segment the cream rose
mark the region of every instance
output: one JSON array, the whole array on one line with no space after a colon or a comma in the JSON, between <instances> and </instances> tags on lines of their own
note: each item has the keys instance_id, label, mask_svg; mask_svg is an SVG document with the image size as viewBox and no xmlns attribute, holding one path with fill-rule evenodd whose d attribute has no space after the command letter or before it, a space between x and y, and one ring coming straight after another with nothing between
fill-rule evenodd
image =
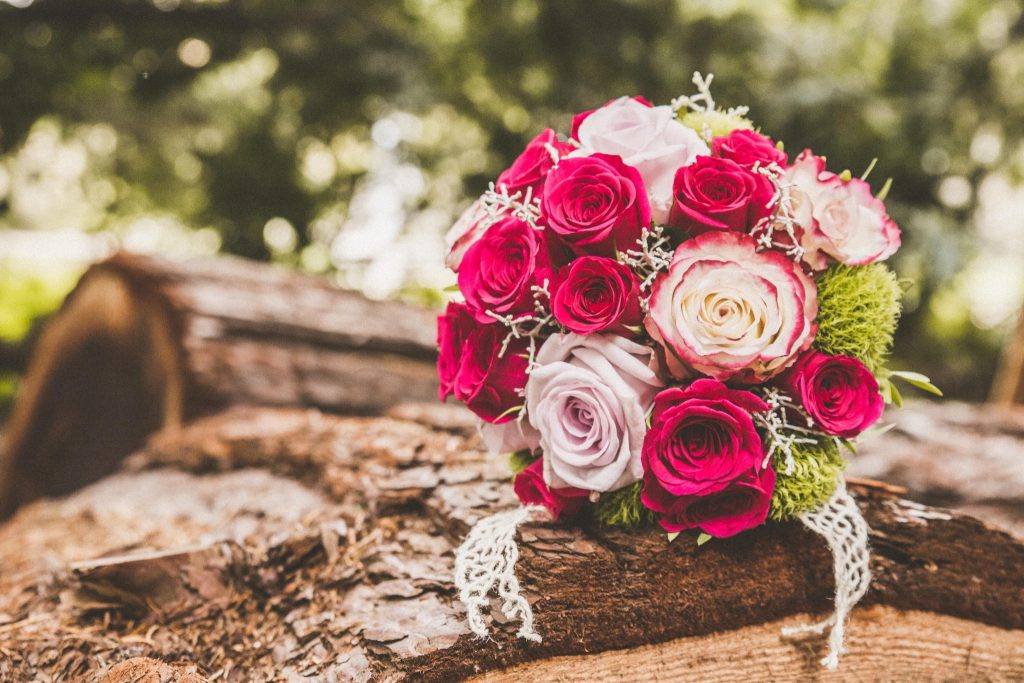
<instances>
[{"instance_id":1,"label":"cream rose","mask_svg":"<svg viewBox=\"0 0 1024 683\"><path fill-rule=\"evenodd\" d=\"M806 251L805 259L816 271L827 267L829 256L848 265L861 265L889 258L901 245L900 230L888 215L883 202L872 195L869 184L856 178L845 181L825 170L824 160L807 150L802 153L784 175L783 182L791 184L801 209L809 205L811 211L795 216L802 229L801 244Z\"/></svg>"},{"instance_id":2,"label":"cream rose","mask_svg":"<svg viewBox=\"0 0 1024 683\"><path fill-rule=\"evenodd\" d=\"M677 121L673 110L667 106L652 107L633 98L624 97L613 101L589 114L580 124L576 135L581 147L572 155L588 155L594 153L619 155L625 164L632 166L639 171L648 195L654 223L665 223L671 206L673 180L677 170L693 162L697 156L710 154L709 148L696 132Z\"/></svg>"},{"instance_id":3,"label":"cream rose","mask_svg":"<svg viewBox=\"0 0 1024 683\"><path fill-rule=\"evenodd\" d=\"M552 488L575 487L590 491L603 492L618 489L642 478L641 449L646 430L646 415L655 394L663 386L651 367L652 349L616 335L555 334L546 341L537 354L538 366L530 374L526 389L527 416L540 435L540 443L543 453L545 482Z\"/></svg>"},{"instance_id":4,"label":"cream rose","mask_svg":"<svg viewBox=\"0 0 1024 683\"><path fill-rule=\"evenodd\" d=\"M809 347L816 331L817 293L813 282L792 260L775 251L757 251L755 240L746 234L714 231L683 242L677 249L668 271L660 276L654 284L646 326L650 334L665 347L668 368L676 377L686 378L694 371L724 380L760 382L772 377L794 361L799 353Z\"/></svg>"}]
</instances>

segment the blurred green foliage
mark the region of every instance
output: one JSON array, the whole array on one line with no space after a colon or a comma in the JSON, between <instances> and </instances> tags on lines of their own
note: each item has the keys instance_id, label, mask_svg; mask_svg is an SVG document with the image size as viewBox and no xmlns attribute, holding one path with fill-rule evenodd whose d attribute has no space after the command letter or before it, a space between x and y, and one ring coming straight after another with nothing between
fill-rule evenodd
<instances>
[{"instance_id":1,"label":"blurred green foliage","mask_svg":"<svg viewBox=\"0 0 1024 683\"><path fill-rule=\"evenodd\" d=\"M339 284L435 303L450 278L440 267L443 231L462 207L545 125L567 130L571 114L620 95L638 93L660 102L690 91L693 71L714 72L716 99L725 106L748 104L755 122L795 153L807 146L828 157L831 168L859 171L879 157L872 179L896 179L887 204L904 230L904 248L893 263L900 276L918 282L907 295L893 366L923 370L955 397L982 398L991 379L999 342L1024 296L1024 146L1024 20L1019 2L964 0L650 0L404 0L397 2L230 0L8 0L0 4L0 211L0 228L43 229L59 227L112 232L130 247L173 252L183 240L194 251L224 250L332 274Z\"/></svg>"}]
</instances>

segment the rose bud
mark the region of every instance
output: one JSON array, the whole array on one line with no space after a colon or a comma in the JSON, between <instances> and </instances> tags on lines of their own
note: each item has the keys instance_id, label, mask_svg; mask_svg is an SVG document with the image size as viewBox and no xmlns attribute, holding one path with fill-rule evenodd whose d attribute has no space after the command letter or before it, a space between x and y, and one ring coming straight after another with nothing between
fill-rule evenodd
<instances>
[{"instance_id":1,"label":"rose bud","mask_svg":"<svg viewBox=\"0 0 1024 683\"><path fill-rule=\"evenodd\" d=\"M774 163L785 169L788 162L788 155L777 148L770 138L749 129L738 129L725 136L715 138L712 143L713 154L718 157L730 160L748 169L758 163L762 167Z\"/></svg>"},{"instance_id":2,"label":"rose bud","mask_svg":"<svg viewBox=\"0 0 1024 683\"><path fill-rule=\"evenodd\" d=\"M728 231L747 232L769 213L775 190L769 179L742 166L731 160L707 156L699 158L692 164L681 168L676 172L673 187L673 201L667 224L695 236L710 231Z\"/></svg>"},{"instance_id":3,"label":"rose bud","mask_svg":"<svg viewBox=\"0 0 1024 683\"><path fill-rule=\"evenodd\" d=\"M552 302L552 311L556 319L569 330L583 335L604 331L611 331L619 334L630 335L629 326L639 326L643 318L640 302L639 280L630 268L609 258L588 256L578 258L562 269L557 277Z\"/></svg>"},{"instance_id":4,"label":"rose bud","mask_svg":"<svg viewBox=\"0 0 1024 683\"><path fill-rule=\"evenodd\" d=\"M846 438L853 438L875 423L883 412L884 404L877 381L868 369L856 358L840 355L832 356L816 351L811 351L804 355L779 378L779 382L799 402L818 428L829 434Z\"/></svg>"},{"instance_id":5,"label":"rose bud","mask_svg":"<svg viewBox=\"0 0 1024 683\"><path fill-rule=\"evenodd\" d=\"M559 141L555 132L551 129L546 129L529 142L524 150L511 166L500 174L496 182L499 192L503 185L509 194L533 188L535 197L545 177L556 163L552 155L552 150L560 156L574 149L572 145Z\"/></svg>"}]
</instances>

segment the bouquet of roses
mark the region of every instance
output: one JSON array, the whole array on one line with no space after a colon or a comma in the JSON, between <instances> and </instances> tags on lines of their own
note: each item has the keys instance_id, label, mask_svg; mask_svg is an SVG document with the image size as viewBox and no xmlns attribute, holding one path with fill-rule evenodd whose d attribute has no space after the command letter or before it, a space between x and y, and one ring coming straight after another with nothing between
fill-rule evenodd
<instances>
[{"instance_id":1,"label":"bouquet of roses","mask_svg":"<svg viewBox=\"0 0 1024 683\"><path fill-rule=\"evenodd\" d=\"M899 311L899 287L893 274L881 263L900 247L900 232L882 203L888 184L875 196L864 179L827 171L825 160L807 149L792 159L777 142L754 129L744 109L716 110L705 80L697 77L700 94L657 107L639 97L618 99L575 117L567 140L545 129L450 230L447 265L457 273L462 302L452 302L438 322L440 397L455 396L485 421L484 436L492 450L514 452L515 490L523 503L544 505L556 519L591 507L600 521L631 526L653 517L670 533L697 528L709 536L727 537L772 518L785 519L815 508L834 492L844 465L839 449L879 419L885 399L894 399L893 375L926 385L924 377L883 368Z\"/></svg>"},{"instance_id":2,"label":"bouquet of roses","mask_svg":"<svg viewBox=\"0 0 1024 683\"><path fill-rule=\"evenodd\" d=\"M438 321L440 397L456 396L484 421L483 436L491 451L513 453L514 490L524 505L543 505L555 519L587 512L604 524L630 526L656 521L674 538L681 530L699 529L698 543L739 533L772 519L800 518L828 538L836 557L838 614L867 587L866 526L842 487L842 448L880 418L885 402L899 401L895 377L937 392L923 376L884 368L898 316L900 288L894 274L881 263L900 247L900 232L883 203L889 184L874 194L865 178L827 170L825 160L808 149L793 157L746 119L746 108L716 109L706 79L696 74L698 93L658 107L639 97L624 97L575 116L567 139L548 129L539 134L450 230L447 264L457 275L461 301L452 301ZM463 602L474 573L462 559Z\"/></svg>"}]
</instances>

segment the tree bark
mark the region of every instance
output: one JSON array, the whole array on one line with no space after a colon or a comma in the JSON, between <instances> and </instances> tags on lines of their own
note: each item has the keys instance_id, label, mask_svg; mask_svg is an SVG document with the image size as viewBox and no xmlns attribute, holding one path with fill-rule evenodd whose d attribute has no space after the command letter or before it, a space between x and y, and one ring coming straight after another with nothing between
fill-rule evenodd
<instances>
[{"instance_id":1,"label":"tree bark","mask_svg":"<svg viewBox=\"0 0 1024 683\"><path fill-rule=\"evenodd\" d=\"M669 542L659 530L605 530L584 519L574 526L534 522L521 527L518 575L533 606L542 643L524 643L494 609L494 640L478 640L468 632L451 584L453 549L476 519L515 504L505 465L483 454L471 422L461 410L423 406L397 409L388 417L335 417L313 410L240 408L160 433L119 472L64 499L36 501L0 529L0 680L173 681L439 681L736 679L1009 680L1024 678L1024 544L974 519L900 499L884 486L851 485L871 528L873 584L851 621L847 652L837 675L825 674L816 663L826 646L820 638L782 639L776 628L831 611L832 566L825 542L798 523L770 524L740 536L696 546L693 533Z\"/></svg>"},{"instance_id":2,"label":"tree bark","mask_svg":"<svg viewBox=\"0 0 1024 683\"><path fill-rule=\"evenodd\" d=\"M264 265L228 258L176 263L123 254L92 267L39 338L6 431L6 448L0 454L0 516L39 495L67 493L115 469L122 457L140 446L152 432L234 405L311 406L332 413L374 414L402 400L429 400L436 395L434 326L431 313L394 302L372 302L357 294L341 291L318 279Z\"/></svg>"}]
</instances>

